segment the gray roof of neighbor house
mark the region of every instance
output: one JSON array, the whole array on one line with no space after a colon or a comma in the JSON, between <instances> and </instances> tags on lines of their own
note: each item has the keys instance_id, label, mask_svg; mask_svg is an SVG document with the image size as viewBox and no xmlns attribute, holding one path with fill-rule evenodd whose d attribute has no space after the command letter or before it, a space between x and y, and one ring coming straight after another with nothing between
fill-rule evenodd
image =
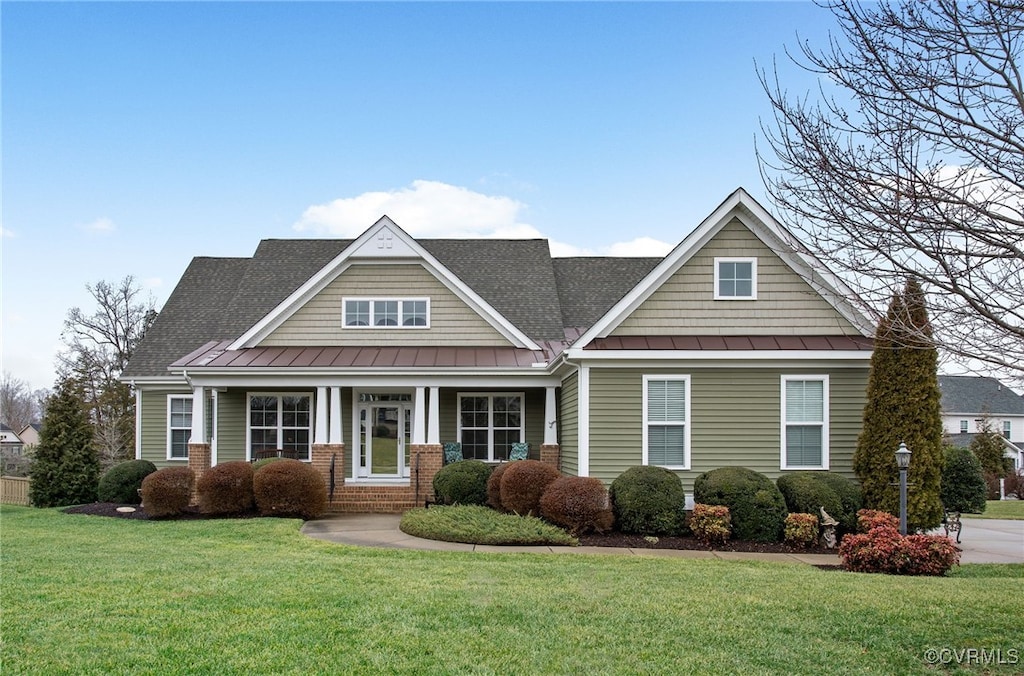
<instances>
[{"instance_id":1,"label":"gray roof of neighbor house","mask_svg":"<svg viewBox=\"0 0 1024 676\"><path fill-rule=\"evenodd\" d=\"M942 396L941 401L942 411L947 414L955 413L1001 415L1024 415L1024 398L994 378L969 376L939 376L938 380Z\"/></svg>"},{"instance_id":2,"label":"gray roof of neighbor house","mask_svg":"<svg viewBox=\"0 0 1024 676\"><path fill-rule=\"evenodd\" d=\"M944 436L944 441L956 447L969 449L972 443L977 437L981 436L980 433L957 433L953 434L948 434ZM1021 450L1015 444L1001 436L997 437L1002 441L1007 451L1018 452Z\"/></svg>"}]
</instances>

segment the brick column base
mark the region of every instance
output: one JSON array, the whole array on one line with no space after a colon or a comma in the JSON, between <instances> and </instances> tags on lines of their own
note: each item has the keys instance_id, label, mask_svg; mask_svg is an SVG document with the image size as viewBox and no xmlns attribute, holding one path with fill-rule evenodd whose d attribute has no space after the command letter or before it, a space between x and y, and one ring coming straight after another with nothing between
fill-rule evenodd
<instances>
[{"instance_id":1,"label":"brick column base","mask_svg":"<svg viewBox=\"0 0 1024 676\"><path fill-rule=\"evenodd\" d=\"M443 464L443 447L439 444L427 444L419 445L411 444L409 448L410 460L410 480L414 494L414 499L418 500L418 506L422 506L425 500L433 498L433 480L435 475L441 468Z\"/></svg>"},{"instance_id":2,"label":"brick column base","mask_svg":"<svg viewBox=\"0 0 1024 676\"><path fill-rule=\"evenodd\" d=\"M345 444L313 444L311 448L311 466L319 471L330 496L331 491L330 470L332 456L334 457L335 475L335 499L340 487L344 486L346 473Z\"/></svg>"},{"instance_id":3,"label":"brick column base","mask_svg":"<svg viewBox=\"0 0 1024 676\"><path fill-rule=\"evenodd\" d=\"M197 501L198 498L195 486L197 485L200 478L211 468L212 457L211 444L198 444L188 443L188 467L193 471L195 480L192 497L193 501Z\"/></svg>"},{"instance_id":4,"label":"brick column base","mask_svg":"<svg viewBox=\"0 0 1024 676\"><path fill-rule=\"evenodd\" d=\"M549 464L553 465L556 469L560 469L560 446L557 444L542 444L540 447L540 461Z\"/></svg>"}]
</instances>

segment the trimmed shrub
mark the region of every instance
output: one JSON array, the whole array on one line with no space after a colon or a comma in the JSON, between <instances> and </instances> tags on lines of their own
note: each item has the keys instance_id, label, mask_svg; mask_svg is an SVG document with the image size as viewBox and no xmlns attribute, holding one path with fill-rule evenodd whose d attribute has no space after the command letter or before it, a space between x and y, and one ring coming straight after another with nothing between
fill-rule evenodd
<instances>
[{"instance_id":1,"label":"trimmed shrub","mask_svg":"<svg viewBox=\"0 0 1024 676\"><path fill-rule=\"evenodd\" d=\"M811 546L817 541L819 530L819 517L809 513L791 513L786 516L784 527L784 541L791 546L805 548Z\"/></svg>"},{"instance_id":2,"label":"trimmed shrub","mask_svg":"<svg viewBox=\"0 0 1024 676\"><path fill-rule=\"evenodd\" d=\"M607 490L600 479L589 477L562 476L552 482L542 494L540 502L541 515L550 522L565 528L574 536L592 531L601 532L611 530L614 521Z\"/></svg>"},{"instance_id":3,"label":"trimmed shrub","mask_svg":"<svg viewBox=\"0 0 1024 676\"><path fill-rule=\"evenodd\" d=\"M690 529L698 540L707 545L723 544L729 539L731 532L731 520L728 507L717 505L708 505L696 503L690 516L689 523Z\"/></svg>"},{"instance_id":4,"label":"trimmed shrub","mask_svg":"<svg viewBox=\"0 0 1024 676\"><path fill-rule=\"evenodd\" d=\"M487 505L500 512L505 512L507 511L503 506L501 502L501 495L500 480L505 471L510 465L510 463L501 463L494 468L487 481Z\"/></svg>"},{"instance_id":5,"label":"trimmed shrub","mask_svg":"<svg viewBox=\"0 0 1024 676\"><path fill-rule=\"evenodd\" d=\"M1019 499L1024 500L1024 470L1019 470L1008 475L1005 481L1004 488L1006 496L1015 496Z\"/></svg>"},{"instance_id":6,"label":"trimmed shrub","mask_svg":"<svg viewBox=\"0 0 1024 676\"><path fill-rule=\"evenodd\" d=\"M319 472L309 465L298 460L290 459L284 459L267 465L253 474L253 485L255 501L260 514L264 516L295 517L310 519L318 517L327 509L327 491L325 483Z\"/></svg>"},{"instance_id":7,"label":"trimmed shrub","mask_svg":"<svg viewBox=\"0 0 1024 676\"><path fill-rule=\"evenodd\" d=\"M857 530L861 533L868 533L877 528L892 528L898 531L899 527L899 518L887 512L877 510L863 509L858 511L857 516Z\"/></svg>"},{"instance_id":8,"label":"trimmed shrub","mask_svg":"<svg viewBox=\"0 0 1024 676\"><path fill-rule=\"evenodd\" d=\"M813 514L819 519L821 515L820 509L824 508L829 515L842 523L843 509L842 503L839 497L825 482L818 478L807 474L799 473L783 474L776 480L776 484L784 498L788 511L792 513Z\"/></svg>"},{"instance_id":9,"label":"trimmed shrub","mask_svg":"<svg viewBox=\"0 0 1024 676\"><path fill-rule=\"evenodd\" d=\"M787 512L785 499L777 486L764 475L744 467L724 467L701 474L694 482L694 502L729 506L732 521L733 535L736 539L761 542L778 542L781 538Z\"/></svg>"},{"instance_id":10,"label":"trimmed shrub","mask_svg":"<svg viewBox=\"0 0 1024 676\"><path fill-rule=\"evenodd\" d=\"M500 483L500 491L501 503L505 510L524 516L529 515L540 516L540 498L549 485L561 476L560 472L550 464L535 460L519 460L510 463L501 476Z\"/></svg>"},{"instance_id":11,"label":"trimmed shrub","mask_svg":"<svg viewBox=\"0 0 1024 676\"><path fill-rule=\"evenodd\" d=\"M491 466L479 460L464 460L443 466L435 475L433 482L433 486L436 498L439 503L447 505L483 505L487 503L488 496L487 487L489 478L492 472Z\"/></svg>"},{"instance_id":12,"label":"trimmed shrub","mask_svg":"<svg viewBox=\"0 0 1024 676\"><path fill-rule=\"evenodd\" d=\"M960 551L948 537L933 535L921 535L901 536L896 528L889 525L877 525L866 533L846 536L842 541L839 552L845 569L856 572L882 573L905 575L942 575L959 563Z\"/></svg>"},{"instance_id":13,"label":"trimmed shrub","mask_svg":"<svg viewBox=\"0 0 1024 676\"><path fill-rule=\"evenodd\" d=\"M646 535L674 535L684 528L686 496L680 479L676 474L664 468L653 466L636 466L628 469L613 481L610 488L610 495L615 519L621 531Z\"/></svg>"},{"instance_id":14,"label":"trimmed shrub","mask_svg":"<svg viewBox=\"0 0 1024 676\"><path fill-rule=\"evenodd\" d=\"M145 460L133 460L120 463L109 469L101 478L98 485L98 501L103 502L134 504L140 504L142 499L139 492L145 477L157 471L156 467L152 462Z\"/></svg>"},{"instance_id":15,"label":"trimmed shrub","mask_svg":"<svg viewBox=\"0 0 1024 676\"><path fill-rule=\"evenodd\" d=\"M234 461L216 465L203 473L196 485L199 509L204 514L217 515L238 514L251 511L254 505L253 479L254 475L252 464L245 461Z\"/></svg>"},{"instance_id":16,"label":"trimmed shrub","mask_svg":"<svg viewBox=\"0 0 1024 676\"><path fill-rule=\"evenodd\" d=\"M170 467L157 470L144 478L141 485L142 507L146 514L152 518L162 518L180 515L186 511L190 503L195 479L193 470L188 467Z\"/></svg>"},{"instance_id":17,"label":"trimmed shrub","mask_svg":"<svg viewBox=\"0 0 1024 676\"><path fill-rule=\"evenodd\" d=\"M276 457L271 457L262 459L251 463L254 473L269 464L280 461L286 459L282 457L278 457L274 456Z\"/></svg>"},{"instance_id":18,"label":"trimmed shrub","mask_svg":"<svg viewBox=\"0 0 1024 676\"><path fill-rule=\"evenodd\" d=\"M839 514L829 512L830 516L840 522L839 531L843 533L852 533L856 531L857 513L863 506L860 485L855 481L847 478L839 473L828 471L812 471L805 474L821 481L834 491L839 498L842 508Z\"/></svg>"},{"instance_id":19,"label":"trimmed shrub","mask_svg":"<svg viewBox=\"0 0 1024 676\"><path fill-rule=\"evenodd\" d=\"M944 508L951 511L974 513L982 513L986 507L986 484L981 464L970 450L948 445L945 449L940 495Z\"/></svg>"}]
</instances>

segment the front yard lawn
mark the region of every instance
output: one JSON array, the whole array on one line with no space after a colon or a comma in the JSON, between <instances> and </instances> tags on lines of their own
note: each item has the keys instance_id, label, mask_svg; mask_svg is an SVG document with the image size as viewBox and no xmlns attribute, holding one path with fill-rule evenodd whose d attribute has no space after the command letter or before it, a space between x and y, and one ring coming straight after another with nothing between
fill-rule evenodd
<instances>
[{"instance_id":1,"label":"front yard lawn","mask_svg":"<svg viewBox=\"0 0 1024 676\"><path fill-rule=\"evenodd\" d=\"M764 673L934 673L928 650L971 649L1021 651L1024 623L1019 601L1024 566L965 567L946 578L904 578L820 570L803 565L575 554L493 554L352 548L301 536L297 520L257 519L161 522L111 519L4 505L1 512L0 593L3 674L262 673ZM1020 673L1021 662L967 666L977 673Z\"/></svg>"},{"instance_id":2,"label":"front yard lawn","mask_svg":"<svg viewBox=\"0 0 1024 676\"><path fill-rule=\"evenodd\" d=\"M983 514L962 514L963 518L998 519L1024 520L1024 500L990 500L986 502L986 508Z\"/></svg>"}]
</instances>

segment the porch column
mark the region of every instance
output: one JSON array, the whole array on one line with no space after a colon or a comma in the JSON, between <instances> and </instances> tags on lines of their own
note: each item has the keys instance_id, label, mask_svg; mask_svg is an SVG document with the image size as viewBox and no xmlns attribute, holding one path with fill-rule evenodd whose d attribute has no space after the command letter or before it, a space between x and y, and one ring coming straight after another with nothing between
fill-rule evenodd
<instances>
[{"instance_id":1,"label":"porch column","mask_svg":"<svg viewBox=\"0 0 1024 676\"><path fill-rule=\"evenodd\" d=\"M416 388L414 404L414 415L412 435L412 444L422 445L426 437L425 426L425 408L426 388L421 386Z\"/></svg>"},{"instance_id":2,"label":"porch column","mask_svg":"<svg viewBox=\"0 0 1024 676\"><path fill-rule=\"evenodd\" d=\"M436 445L440 444L439 415L439 387L430 387L428 423L427 432L427 444Z\"/></svg>"},{"instance_id":3,"label":"porch column","mask_svg":"<svg viewBox=\"0 0 1024 676\"><path fill-rule=\"evenodd\" d=\"M330 415L329 444L336 445L344 443L343 436L342 401L339 387L331 387L330 398Z\"/></svg>"},{"instance_id":4,"label":"porch column","mask_svg":"<svg viewBox=\"0 0 1024 676\"><path fill-rule=\"evenodd\" d=\"M194 387L192 405L192 421L191 436L188 443L193 444L203 444L207 443L205 436L206 431L205 390L203 387Z\"/></svg>"},{"instance_id":5,"label":"porch column","mask_svg":"<svg viewBox=\"0 0 1024 676\"><path fill-rule=\"evenodd\" d=\"M328 443L328 403L327 388L323 386L317 387L316 398L316 416L315 421L314 444L324 444Z\"/></svg>"},{"instance_id":6,"label":"porch column","mask_svg":"<svg viewBox=\"0 0 1024 676\"><path fill-rule=\"evenodd\" d=\"M540 460L560 470L560 446L558 445L557 426L556 388L552 386L546 387L544 436L540 451Z\"/></svg>"}]
</instances>

